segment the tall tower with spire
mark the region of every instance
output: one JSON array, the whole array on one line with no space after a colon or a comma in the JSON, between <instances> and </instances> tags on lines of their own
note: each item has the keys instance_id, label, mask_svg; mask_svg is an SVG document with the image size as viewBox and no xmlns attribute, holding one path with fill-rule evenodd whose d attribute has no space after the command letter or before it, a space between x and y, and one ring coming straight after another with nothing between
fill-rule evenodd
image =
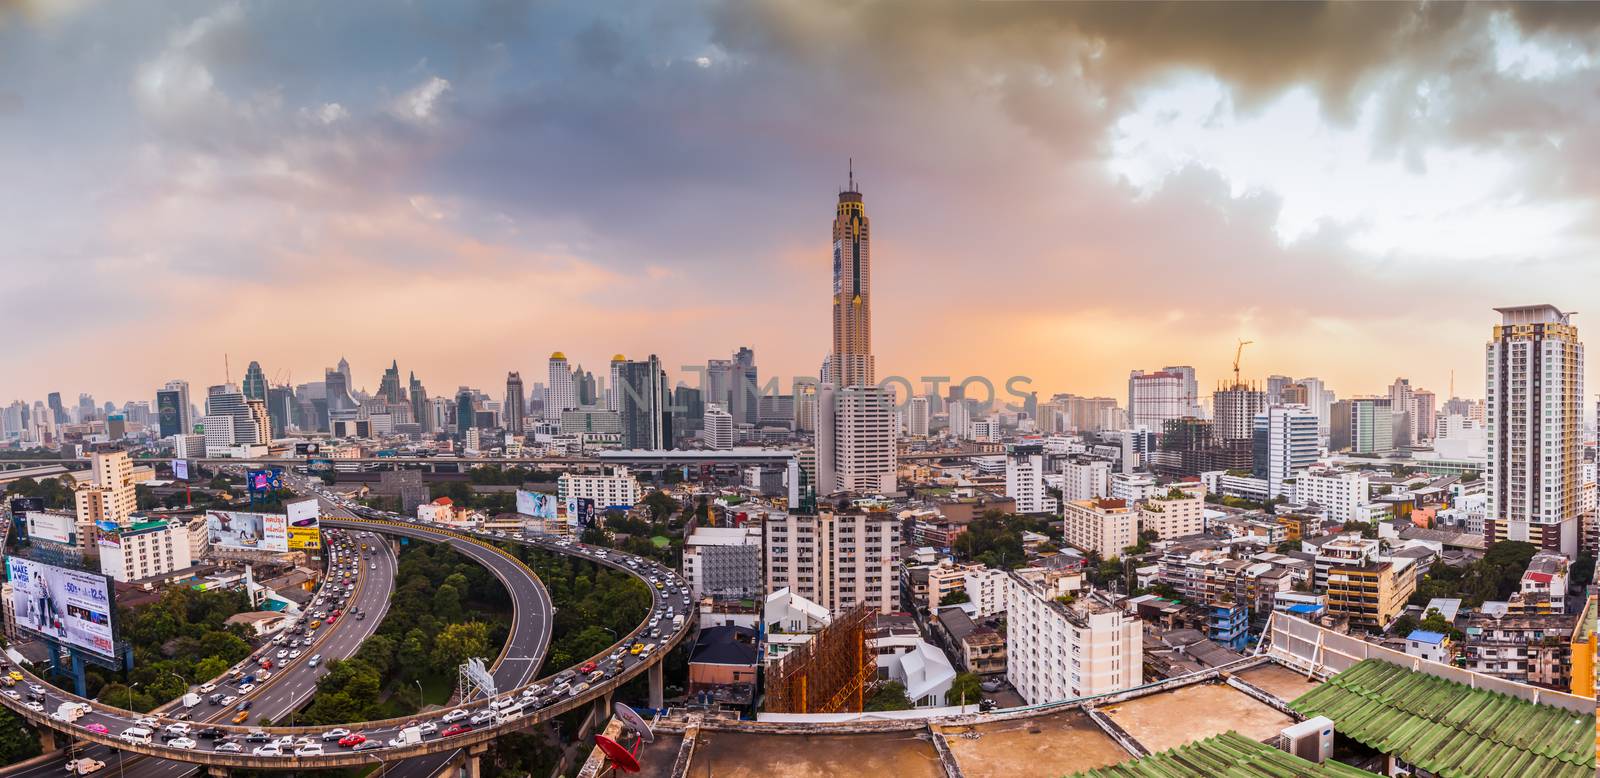
<instances>
[{"instance_id":1,"label":"tall tower with spire","mask_svg":"<svg viewBox=\"0 0 1600 778\"><path fill-rule=\"evenodd\" d=\"M871 282L870 223L865 213L863 199L853 180L853 159L850 164L847 188L839 193L833 231L833 344L829 363L830 381L840 387L872 385L876 383L874 359L871 348Z\"/></svg>"}]
</instances>

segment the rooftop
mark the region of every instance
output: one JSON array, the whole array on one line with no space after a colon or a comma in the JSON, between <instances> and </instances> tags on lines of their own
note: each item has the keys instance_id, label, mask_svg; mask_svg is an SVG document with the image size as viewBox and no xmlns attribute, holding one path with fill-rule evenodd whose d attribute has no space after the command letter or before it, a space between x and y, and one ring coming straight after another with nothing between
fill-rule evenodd
<instances>
[{"instance_id":1,"label":"rooftop","mask_svg":"<svg viewBox=\"0 0 1600 778\"><path fill-rule=\"evenodd\" d=\"M1322 764L1311 762L1232 731L1121 764L1075 774L1080 778L1155 778L1215 775L1233 778L1281 778L1288 775L1297 778L1370 778L1373 774L1335 761Z\"/></svg>"}]
</instances>

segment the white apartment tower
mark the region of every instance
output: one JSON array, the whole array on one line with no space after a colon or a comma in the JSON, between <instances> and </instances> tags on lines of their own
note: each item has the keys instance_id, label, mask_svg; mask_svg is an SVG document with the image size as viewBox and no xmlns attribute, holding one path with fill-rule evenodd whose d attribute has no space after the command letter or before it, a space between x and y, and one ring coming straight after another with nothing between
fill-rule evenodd
<instances>
[{"instance_id":1,"label":"white apartment tower","mask_svg":"<svg viewBox=\"0 0 1600 778\"><path fill-rule=\"evenodd\" d=\"M1056 513L1059 507L1057 499L1048 493L1044 476L1044 458L1039 446L1017 446L1006 456L1006 495L1014 499L1017 513Z\"/></svg>"},{"instance_id":2,"label":"white apartment tower","mask_svg":"<svg viewBox=\"0 0 1600 778\"><path fill-rule=\"evenodd\" d=\"M928 397L923 395L909 397L906 409L906 433L912 437L927 437L930 429L930 405Z\"/></svg>"},{"instance_id":3,"label":"white apartment tower","mask_svg":"<svg viewBox=\"0 0 1600 778\"><path fill-rule=\"evenodd\" d=\"M1140 370L1131 371L1128 382L1128 426L1136 428L1142 426L1153 431L1163 431L1165 421L1187 417L1198 417L1200 413L1197 400L1197 387L1193 369L1189 367L1169 367L1150 373Z\"/></svg>"},{"instance_id":4,"label":"white apartment tower","mask_svg":"<svg viewBox=\"0 0 1600 778\"><path fill-rule=\"evenodd\" d=\"M845 491L867 494L888 494L896 491L896 434L898 422L891 395L883 389L875 386L851 386L839 388L824 383L819 390L819 415L817 439L818 471L818 495L827 495Z\"/></svg>"},{"instance_id":5,"label":"white apartment tower","mask_svg":"<svg viewBox=\"0 0 1600 778\"><path fill-rule=\"evenodd\" d=\"M1299 405L1276 405L1256 415L1254 422L1255 466L1253 476L1268 481L1269 497L1276 498L1290 495L1294 477L1316 464L1319 452L1318 418L1309 408Z\"/></svg>"},{"instance_id":6,"label":"white apartment tower","mask_svg":"<svg viewBox=\"0 0 1600 778\"><path fill-rule=\"evenodd\" d=\"M896 513L861 511L836 513L824 510L817 514L777 513L768 515L761 526L766 559L766 585L768 593L787 587L794 593L837 613L863 604L885 614L900 610L898 565L900 553L900 524Z\"/></svg>"},{"instance_id":7,"label":"white apartment tower","mask_svg":"<svg viewBox=\"0 0 1600 778\"><path fill-rule=\"evenodd\" d=\"M1583 424L1583 347L1570 315L1548 304L1495 309L1503 316L1486 347L1486 395L1489 468L1485 475L1489 501L1485 531L1489 541L1521 540L1575 557L1579 546L1579 480Z\"/></svg>"},{"instance_id":8,"label":"white apartment tower","mask_svg":"<svg viewBox=\"0 0 1600 778\"><path fill-rule=\"evenodd\" d=\"M1007 678L1028 705L1112 693L1142 685L1142 621L1118 608L1100 602L1092 596L1079 596L1067 605L1056 598L1062 593L1051 587L1042 570L1024 570L1007 573L1006 621Z\"/></svg>"},{"instance_id":9,"label":"white apartment tower","mask_svg":"<svg viewBox=\"0 0 1600 778\"><path fill-rule=\"evenodd\" d=\"M543 413L545 420L559 422L562 411L577 408L575 389L567 359L563 353L558 351L551 354L548 363L548 382Z\"/></svg>"},{"instance_id":10,"label":"white apartment tower","mask_svg":"<svg viewBox=\"0 0 1600 778\"><path fill-rule=\"evenodd\" d=\"M732 416L719 404L712 403L705 406L703 417L704 421L702 436L707 448L715 450L727 450L734 447L734 428Z\"/></svg>"}]
</instances>

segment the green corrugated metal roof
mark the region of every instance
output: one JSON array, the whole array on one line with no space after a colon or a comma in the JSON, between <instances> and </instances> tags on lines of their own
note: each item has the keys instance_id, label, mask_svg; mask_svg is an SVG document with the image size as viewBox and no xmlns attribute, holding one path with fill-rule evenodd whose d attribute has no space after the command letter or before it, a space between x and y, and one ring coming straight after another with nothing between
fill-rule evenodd
<instances>
[{"instance_id":1,"label":"green corrugated metal roof","mask_svg":"<svg viewBox=\"0 0 1600 778\"><path fill-rule=\"evenodd\" d=\"M1444 778L1497 778L1504 775L1525 778L1595 778L1595 714L1582 715L1554 706L1537 704L1497 692L1480 689L1371 658L1350 667L1291 703L1292 708L1307 716L1325 715L1334 721L1337 731L1374 749L1394 755Z\"/></svg>"},{"instance_id":2,"label":"green corrugated metal roof","mask_svg":"<svg viewBox=\"0 0 1600 778\"><path fill-rule=\"evenodd\" d=\"M1219 735L1193 742L1142 758L1077 774L1074 778L1192 778L1197 775L1212 778L1372 778L1372 774L1334 761L1319 765L1230 731Z\"/></svg>"}]
</instances>

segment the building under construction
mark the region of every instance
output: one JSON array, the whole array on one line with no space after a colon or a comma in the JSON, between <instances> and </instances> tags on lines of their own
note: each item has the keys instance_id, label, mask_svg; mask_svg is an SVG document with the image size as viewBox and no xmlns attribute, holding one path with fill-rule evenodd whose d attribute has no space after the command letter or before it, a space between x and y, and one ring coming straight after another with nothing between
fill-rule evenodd
<instances>
[{"instance_id":1,"label":"building under construction","mask_svg":"<svg viewBox=\"0 0 1600 778\"><path fill-rule=\"evenodd\" d=\"M830 713L862 711L869 686L876 675L876 657L866 646L867 631L875 618L876 611L860 606L834 619L802 647L784 656L767 676L764 709L769 712L790 713Z\"/></svg>"}]
</instances>

